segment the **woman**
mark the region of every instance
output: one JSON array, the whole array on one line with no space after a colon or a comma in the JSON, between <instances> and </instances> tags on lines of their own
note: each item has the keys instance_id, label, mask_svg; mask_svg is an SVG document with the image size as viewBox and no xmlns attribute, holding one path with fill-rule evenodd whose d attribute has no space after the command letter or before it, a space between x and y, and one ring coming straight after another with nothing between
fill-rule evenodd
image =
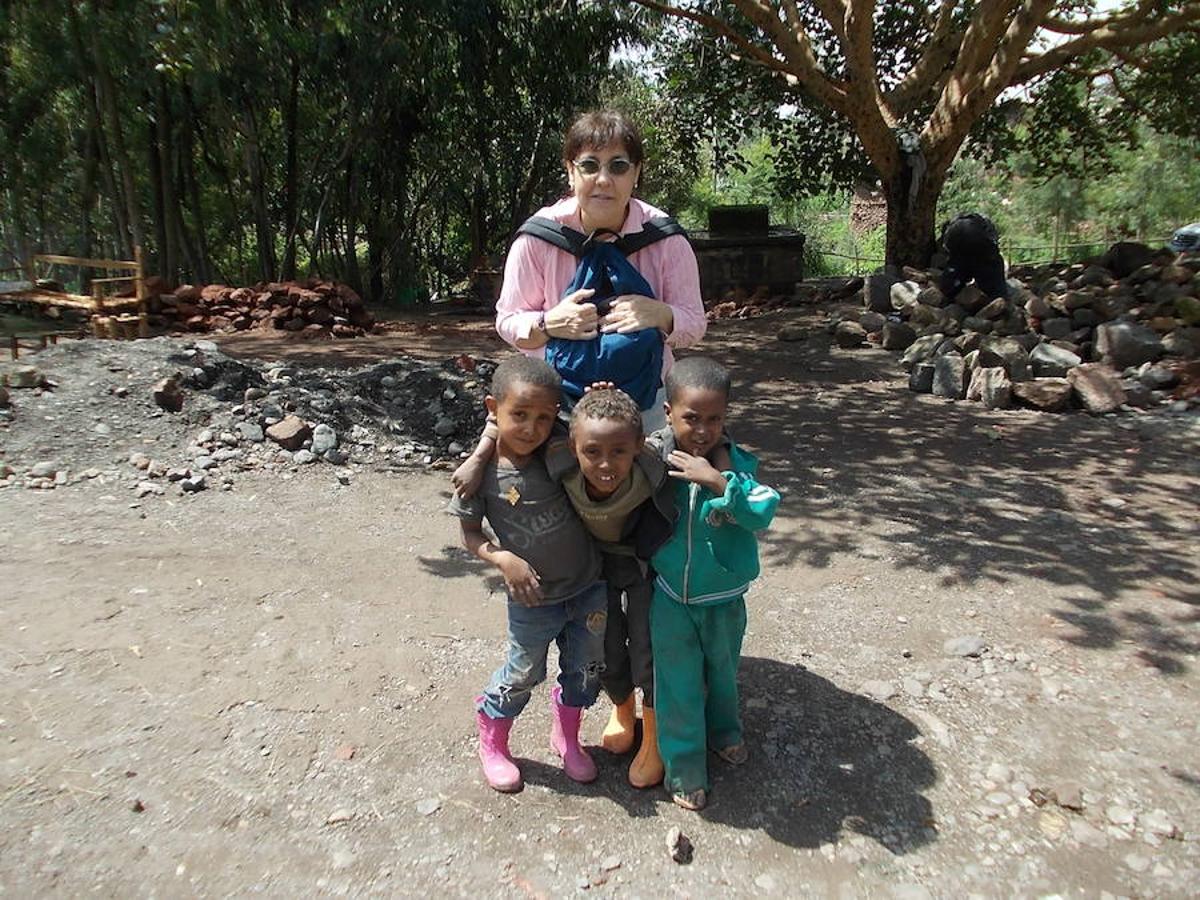
<instances>
[{"instance_id":1,"label":"woman","mask_svg":"<svg viewBox=\"0 0 1200 900\"><path fill-rule=\"evenodd\" d=\"M688 347L701 339L707 328L695 256L685 236L672 235L631 255L629 260L649 283L655 297L628 294L615 298L604 316L587 300L592 292L580 290L563 297L564 288L571 283L578 261L573 255L531 235L520 235L512 245L505 264L503 285L497 305L496 329L504 340L531 355L540 355L551 337L574 341L592 340L600 333L630 333L656 327L666 337L661 369L664 376L674 360L670 349ZM633 196L643 166L643 139L630 121L616 111L589 112L578 118L566 133L562 158L572 192L568 196L536 213L582 233L613 232L622 235L641 231L646 222L666 214ZM660 387L659 396L643 416L647 433L665 425Z\"/></svg>"}]
</instances>

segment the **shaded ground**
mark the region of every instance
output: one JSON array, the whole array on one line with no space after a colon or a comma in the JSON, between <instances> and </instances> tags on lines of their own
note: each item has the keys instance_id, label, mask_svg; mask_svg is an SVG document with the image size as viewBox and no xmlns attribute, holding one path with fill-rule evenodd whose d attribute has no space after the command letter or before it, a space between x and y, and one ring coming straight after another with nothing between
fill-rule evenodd
<instances>
[{"instance_id":1,"label":"shaded ground","mask_svg":"<svg viewBox=\"0 0 1200 900\"><path fill-rule=\"evenodd\" d=\"M11 488L1 492L0 612L0 886L14 895L349 894L555 896L581 891L618 895L1032 896L1081 890L1089 895L1188 896L1200 881L1197 561L1199 477L1194 417L1093 418L996 411L907 393L892 354L831 349L823 337L786 345L770 337L792 314L716 325L703 347L736 367L735 437L761 452L766 478L786 491L778 522L764 541L764 575L753 595L742 677L752 761L738 771L715 765L714 803L699 817L622 783L624 762L598 752L602 776L593 786L571 784L552 763L544 692L513 730L529 784L520 796L500 797L483 787L475 761L469 700L501 658L504 607L481 566L458 549L442 475L352 470L348 486L325 464L292 476L242 472L234 491L141 500L90 481L48 493ZM340 365L375 363L400 350L433 357L504 352L483 322L462 333L441 325L332 345ZM225 351L313 362L312 347L229 337ZM695 862L681 868L667 859L664 835L676 823L696 842ZM1028 800L1073 783L1082 788L1083 812ZM977 635L990 647L978 660L946 655L945 640ZM608 708L602 704L585 726L595 741Z\"/></svg>"}]
</instances>

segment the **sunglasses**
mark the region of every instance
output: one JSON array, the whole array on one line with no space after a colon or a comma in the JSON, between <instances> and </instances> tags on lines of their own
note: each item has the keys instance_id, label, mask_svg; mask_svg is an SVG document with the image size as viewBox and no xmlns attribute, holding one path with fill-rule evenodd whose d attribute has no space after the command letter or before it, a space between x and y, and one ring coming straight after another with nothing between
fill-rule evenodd
<instances>
[{"instance_id":1,"label":"sunglasses","mask_svg":"<svg viewBox=\"0 0 1200 900\"><path fill-rule=\"evenodd\" d=\"M607 169L608 174L612 177L620 177L629 173L632 169L634 164L628 159L618 157L611 160L606 164L602 164L598 159L588 157L572 162L576 169L584 176L593 177L599 174L602 169Z\"/></svg>"}]
</instances>

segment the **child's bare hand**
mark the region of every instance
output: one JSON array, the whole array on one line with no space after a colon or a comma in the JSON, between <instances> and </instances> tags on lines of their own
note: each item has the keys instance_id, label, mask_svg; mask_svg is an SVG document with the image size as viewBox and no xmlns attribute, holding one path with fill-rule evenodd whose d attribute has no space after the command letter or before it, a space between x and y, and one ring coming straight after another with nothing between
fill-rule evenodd
<instances>
[{"instance_id":1,"label":"child's bare hand","mask_svg":"<svg viewBox=\"0 0 1200 900\"><path fill-rule=\"evenodd\" d=\"M615 383L610 381L596 381L585 388L585 394L593 391L610 390L616 389Z\"/></svg>"},{"instance_id":2,"label":"child's bare hand","mask_svg":"<svg viewBox=\"0 0 1200 900\"><path fill-rule=\"evenodd\" d=\"M543 597L539 576L533 568L524 560L510 552L505 552L497 561L510 595L519 603L526 606L536 605Z\"/></svg>"},{"instance_id":3,"label":"child's bare hand","mask_svg":"<svg viewBox=\"0 0 1200 900\"><path fill-rule=\"evenodd\" d=\"M668 457L668 462L675 468L667 473L672 477L685 480L708 488L715 494L723 494L727 486L724 478L721 474L705 457L692 455L675 449Z\"/></svg>"},{"instance_id":4,"label":"child's bare hand","mask_svg":"<svg viewBox=\"0 0 1200 900\"><path fill-rule=\"evenodd\" d=\"M456 468L451 477L451 481L457 495L464 499L469 499L477 492L482 481L487 460L472 456L465 460Z\"/></svg>"}]
</instances>

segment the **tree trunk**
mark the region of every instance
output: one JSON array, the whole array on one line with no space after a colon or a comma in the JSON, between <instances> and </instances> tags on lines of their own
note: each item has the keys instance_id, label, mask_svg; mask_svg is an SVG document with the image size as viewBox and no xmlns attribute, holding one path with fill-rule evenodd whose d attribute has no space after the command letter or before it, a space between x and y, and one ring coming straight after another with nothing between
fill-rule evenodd
<instances>
[{"instance_id":1,"label":"tree trunk","mask_svg":"<svg viewBox=\"0 0 1200 900\"><path fill-rule=\"evenodd\" d=\"M97 95L102 116L107 118L112 139L111 153L121 185L121 193L127 216L130 235L134 246L144 245L140 204L132 169L126 149L123 130L117 102L116 89L102 52L97 33L93 33L91 44L96 80Z\"/></svg>"},{"instance_id":2,"label":"tree trunk","mask_svg":"<svg viewBox=\"0 0 1200 900\"><path fill-rule=\"evenodd\" d=\"M164 178L161 149L159 145L160 131L156 122L150 122L147 141L147 159L149 171L153 209L152 215L155 238L155 252L151 259L156 265L157 271L170 277L175 268L175 255L173 245L168 232L163 185Z\"/></svg>"},{"instance_id":3,"label":"tree trunk","mask_svg":"<svg viewBox=\"0 0 1200 900\"><path fill-rule=\"evenodd\" d=\"M244 121L246 125L245 132L244 159L251 186L251 204L254 216L260 278L268 283L276 280L276 261L273 232L266 198L265 169L261 149L260 136L255 115L251 109L245 114Z\"/></svg>"},{"instance_id":4,"label":"tree trunk","mask_svg":"<svg viewBox=\"0 0 1200 900\"><path fill-rule=\"evenodd\" d=\"M938 201L948 173L947 169L933 168L921 172L901 163L900 171L884 182L887 210L886 265L898 267L926 268L936 248L936 220ZM915 189L913 185L914 176L916 181Z\"/></svg>"},{"instance_id":5,"label":"tree trunk","mask_svg":"<svg viewBox=\"0 0 1200 900\"><path fill-rule=\"evenodd\" d=\"M284 122L286 146L286 160L284 192L284 212L285 244L281 278L285 280L294 280L296 272L297 190L297 128L300 70L300 64L297 54L292 50L290 63L288 99L284 111ZM290 24L294 30L297 25L299 0L292 0L290 7Z\"/></svg>"},{"instance_id":6,"label":"tree trunk","mask_svg":"<svg viewBox=\"0 0 1200 900\"><path fill-rule=\"evenodd\" d=\"M90 129L84 127L82 136L84 164L81 173L80 208L80 231L77 252L83 258L93 257L92 242L93 229L92 216L96 201L96 182L98 166L98 154L95 135ZM91 290L91 270L80 266L78 273L81 294L89 295Z\"/></svg>"}]
</instances>

